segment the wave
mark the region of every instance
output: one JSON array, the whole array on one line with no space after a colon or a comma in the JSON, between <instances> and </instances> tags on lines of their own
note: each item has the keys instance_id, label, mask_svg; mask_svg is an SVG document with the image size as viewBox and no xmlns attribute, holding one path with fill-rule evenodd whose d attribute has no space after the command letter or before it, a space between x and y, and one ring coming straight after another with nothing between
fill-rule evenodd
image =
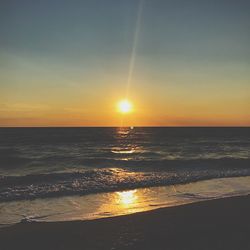
<instances>
[{"instance_id":1,"label":"wave","mask_svg":"<svg viewBox=\"0 0 250 250\"><path fill-rule=\"evenodd\" d=\"M139 172L117 168L106 168L104 169L98 169L83 171L43 174L31 174L23 176L0 176L0 201L10 201L28 199L55 197L70 195L83 195L102 192L117 191L136 188L180 184L215 178L250 176L250 168L245 168L205 169L183 169L180 171L149 171Z\"/></svg>"},{"instance_id":2,"label":"wave","mask_svg":"<svg viewBox=\"0 0 250 250\"><path fill-rule=\"evenodd\" d=\"M250 166L250 159L243 157L234 157L232 156L212 158L203 156L201 158L199 155L192 157L163 156L159 157L156 153L144 153L148 156L133 153L133 155L123 151L118 153L113 153L116 157L107 156L103 157L103 155L87 157L88 156L64 155L53 155L45 157L27 157L23 154L9 157L7 154L0 157L0 169L6 170L11 169L15 170L16 169L34 168L42 166L46 172L46 170L52 169L56 166L61 167L75 167L81 169L83 166L87 168L114 168L118 167L123 168L129 167L130 168L151 168L149 167L164 169L184 167L203 167L210 166L208 167L235 166Z\"/></svg>"}]
</instances>

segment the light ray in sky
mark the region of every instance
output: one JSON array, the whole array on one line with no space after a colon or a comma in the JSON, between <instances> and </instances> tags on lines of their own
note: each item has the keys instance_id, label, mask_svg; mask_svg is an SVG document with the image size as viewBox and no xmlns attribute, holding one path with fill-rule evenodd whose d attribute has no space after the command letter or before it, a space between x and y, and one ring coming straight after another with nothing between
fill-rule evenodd
<instances>
[{"instance_id":1,"label":"light ray in sky","mask_svg":"<svg viewBox=\"0 0 250 250\"><path fill-rule=\"evenodd\" d=\"M133 44L130 61L129 64L129 68L127 81L126 90L126 98L128 97L131 83L133 75L135 65L136 53L137 46L141 23L143 6L144 0L139 0L138 8L137 17L135 28Z\"/></svg>"}]
</instances>

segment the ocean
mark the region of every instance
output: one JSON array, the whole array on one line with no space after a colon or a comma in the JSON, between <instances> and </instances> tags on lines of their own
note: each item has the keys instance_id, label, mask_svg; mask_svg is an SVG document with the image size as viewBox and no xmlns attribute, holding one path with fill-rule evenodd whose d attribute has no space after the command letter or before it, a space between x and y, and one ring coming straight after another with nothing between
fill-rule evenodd
<instances>
[{"instance_id":1,"label":"ocean","mask_svg":"<svg viewBox=\"0 0 250 250\"><path fill-rule=\"evenodd\" d=\"M60 199L57 209L61 210L63 201L70 199L84 199L85 202L92 199L101 201L106 194L115 194L132 190L145 190L151 194L159 187L167 189L181 185L189 185L201 181L221 179L232 177L239 177L250 176L250 128L167 127L124 127L120 128L0 128L0 207L1 211L0 224L6 219L6 213L12 209L22 211L23 217L29 206L36 203L36 214L39 214L40 205L46 201L46 208L51 200ZM22 218L14 219L12 212L7 219L16 222ZM241 189L245 192L250 192L250 187L246 184L245 188ZM87 206L94 206L93 202ZM57 211L53 207L53 213ZM51 212L49 208L45 211ZM213 189L211 185L209 191ZM67 211L71 209L67 206Z\"/></svg>"}]
</instances>

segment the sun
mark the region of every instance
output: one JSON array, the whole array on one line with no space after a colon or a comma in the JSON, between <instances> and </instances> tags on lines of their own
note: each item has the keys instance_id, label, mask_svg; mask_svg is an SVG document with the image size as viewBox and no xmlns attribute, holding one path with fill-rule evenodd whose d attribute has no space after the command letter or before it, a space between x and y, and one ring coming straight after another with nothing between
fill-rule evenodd
<instances>
[{"instance_id":1,"label":"sun","mask_svg":"<svg viewBox=\"0 0 250 250\"><path fill-rule=\"evenodd\" d=\"M121 100L118 104L118 108L119 112L124 113L128 113L132 111L132 105L130 101L125 99L126 100Z\"/></svg>"}]
</instances>

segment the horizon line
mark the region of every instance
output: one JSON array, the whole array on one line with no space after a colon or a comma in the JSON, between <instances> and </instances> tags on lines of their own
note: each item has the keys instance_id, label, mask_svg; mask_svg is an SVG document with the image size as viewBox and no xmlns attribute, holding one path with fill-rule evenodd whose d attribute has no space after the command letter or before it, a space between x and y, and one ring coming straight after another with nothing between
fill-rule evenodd
<instances>
[{"instance_id":1,"label":"horizon line","mask_svg":"<svg viewBox=\"0 0 250 250\"><path fill-rule=\"evenodd\" d=\"M190 126L182 125L178 125L176 126L0 126L0 130L2 128L132 128L130 127L137 128L250 128L250 125L240 125L242 126L237 125L233 126L234 125L209 125L211 126L205 125Z\"/></svg>"}]
</instances>

